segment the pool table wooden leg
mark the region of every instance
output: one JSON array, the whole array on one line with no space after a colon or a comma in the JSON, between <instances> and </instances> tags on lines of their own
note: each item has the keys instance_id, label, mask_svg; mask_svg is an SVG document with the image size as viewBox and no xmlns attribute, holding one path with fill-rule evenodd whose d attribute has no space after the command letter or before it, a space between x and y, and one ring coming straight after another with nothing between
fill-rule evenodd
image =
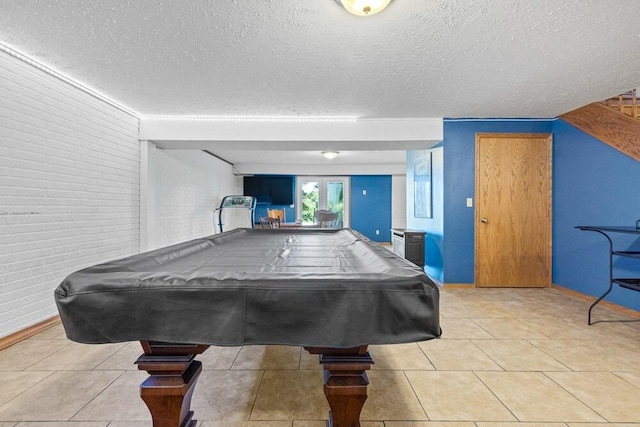
<instances>
[{"instance_id":1,"label":"pool table wooden leg","mask_svg":"<svg viewBox=\"0 0 640 427\"><path fill-rule=\"evenodd\" d=\"M150 410L153 422L153 427L195 427L197 423L190 408L192 395L198 378L202 369L202 363L195 360L195 356L204 352L210 346L198 345L178 345L141 341L144 353L136 362L139 369L147 371L150 377L143 382L140 387L141 396Z\"/></svg>"},{"instance_id":2,"label":"pool table wooden leg","mask_svg":"<svg viewBox=\"0 0 640 427\"><path fill-rule=\"evenodd\" d=\"M366 372L374 362L366 346L346 349L304 347L310 354L320 354L320 362L323 366L324 372L324 392L330 407L329 418L327 422L327 427L360 427L360 414L367 397L367 390L368 380Z\"/></svg>"}]
</instances>

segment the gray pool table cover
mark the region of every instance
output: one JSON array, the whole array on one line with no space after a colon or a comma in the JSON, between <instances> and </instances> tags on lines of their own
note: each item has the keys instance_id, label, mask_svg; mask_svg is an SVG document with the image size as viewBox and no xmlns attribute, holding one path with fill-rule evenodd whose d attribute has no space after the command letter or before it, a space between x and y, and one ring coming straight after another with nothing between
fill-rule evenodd
<instances>
[{"instance_id":1,"label":"gray pool table cover","mask_svg":"<svg viewBox=\"0 0 640 427\"><path fill-rule=\"evenodd\" d=\"M431 339L440 336L438 287L421 269L352 230L238 229L194 240L83 269L68 276L55 291L55 298L67 336L72 340L84 343L107 343L142 340L211 345L275 344L326 347L352 347L361 345L413 342Z\"/></svg>"}]
</instances>

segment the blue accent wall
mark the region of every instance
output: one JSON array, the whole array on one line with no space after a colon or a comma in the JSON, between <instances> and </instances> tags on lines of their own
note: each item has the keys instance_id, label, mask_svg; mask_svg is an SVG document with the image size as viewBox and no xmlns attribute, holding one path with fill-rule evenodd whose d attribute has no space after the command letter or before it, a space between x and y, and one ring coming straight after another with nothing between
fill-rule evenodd
<instances>
[{"instance_id":1,"label":"blue accent wall","mask_svg":"<svg viewBox=\"0 0 640 427\"><path fill-rule=\"evenodd\" d=\"M575 230L576 225L626 225L633 226L640 217L640 163L593 137L580 131L562 120L554 122L553 208L553 283L593 296L599 296L606 289L609 279L609 246L605 237L597 233ZM612 293L607 296L607 300L640 311L640 293L614 286ZM614 261L614 270L618 277L640 277L640 260L616 257ZM611 234L616 249L623 250L631 248L636 250L640 244L637 235Z\"/></svg>"},{"instance_id":2,"label":"blue accent wall","mask_svg":"<svg viewBox=\"0 0 640 427\"><path fill-rule=\"evenodd\" d=\"M422 219L413 217L413 162L424 150L409 151L407 157L407 227L426 231L431 249L426 257L426 272L445 283L467 283L471 286L474 281L475 133L553 133L553 190L552 283L595 297L601 295L609 284L608 243L604 236L575 229L577 225L634 225L640 217L640 163L561 120L465 120L447 119L444 123L444 140L432 150L434 219ZM640 293L616 286L606 300L640 311ZM615 257L614 270L618 277L640 277L640 260ZM640 250L640 240L636 235L612 235L617 250ZM466 208L466 200L473 197L474 208ZM442 155L434 154L441 149ZM438 222L441 215L442 225Z\"/></svg>"},{"instance_id":3,"label":"blue accent wall","mask_svg":"<svg viewBox=\"0 0 640 427\"><path fill-rule=\"evenodd\" d=\"M425 272L432 278L440 282L444 282L443 241L444 207L443 201L444 151L443 146L439 145L429 150L413 150L407 152L407 174L406 178L407 184L407 228L417 230L426 231L425 242ZM431 187L432 209L432 218L416 217L414 209L415 183L414 178L414 166L416 161L431 154Z\"/></svg>"},{"instance_id":4,"label":"blue accent wall","mask_svg":"<svg viewBox=\"0 0 640 427\"><path fill-rule=\"evenodd\" d=\"M374 241L383 242L391 242L391 236L390 230L391 226L392 180L391 175L355 175L351 177L351 190L350 194L351 200L350 211L351 228L361 233L365 236ZM379 236L374 232L379 229ZM367 192L363 196L363 190Z\"/></svg>"},{"instance_id":5,"label":"blue accent wall","mask_svg":"<svg viewBox=\"0 0 640 427\"><path fill-rule=\"evenodd\" d=\"M427 250L425 270L434 278L443 282L474 285L474 247L475 171L475 133L551 133L553 120L488 120L444 119L444 139L432 150L432 159L434 218L427 220L413 217L413 159L424 150L409 151L407 158L407 204L408 228L427 231ZM470 208L466 206L466 198L472 198L474 207ZM439 150L443 151L439 154L434 154Z\"/></svg>"},{"instance_id":6,"label":"blue accent wall","mask_svg":"<svg viewBox=\"0 0 640 427\"><path fill-rule=\"evenodd\" d=\"M447 119L444 123L444 136L443 145L445 150L444 161L444 210L446 214L444 220L444 280L449 283L466 283L473 284L475 278L474 263L474 240L475 226L474 222L475 202L475 133L551 133L553 120L463 120ZM473 198L473 208L466 207L466 198Z\"/></svg>"}]
</instances>

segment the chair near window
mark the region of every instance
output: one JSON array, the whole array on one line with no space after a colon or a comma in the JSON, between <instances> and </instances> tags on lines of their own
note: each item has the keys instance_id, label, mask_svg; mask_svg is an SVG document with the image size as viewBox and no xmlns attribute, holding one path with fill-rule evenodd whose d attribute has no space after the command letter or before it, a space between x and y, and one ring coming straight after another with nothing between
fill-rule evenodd
<instances>
[{"instance_id":1,"label":"chair near window","mask_svg":"<svg viewBox=\"0 0 640 427\"><path fill-rule=\"evenodd\" d=\"M338 220L338 213L333 212L326 210L319 210L314 213L316 225L321 228L336 228Z\"/></svg>"},{"instance_id":2,"label":"chair near window","mask_svg":"<svg viewBox=\"0 0 640 427\"><path fill-rule=\"evenodd\" d=\"M275 229L280 228L281 222L280 223L280 218L276 217L261 217L263 216L259 217L259 222L260 228L269 229Z\"/></svg>"},{"instance_id":3,"label":"chair near window","mask_svg":"<svg viewBox=\"0 0 640 427\"><path fill-rule=\"evenodd\" d=\"M271 218L277 218L281 221L279 222L282 223L286 222L286 214L284 209L267 209L267 216Z\"/></svg>"}]
</instances>

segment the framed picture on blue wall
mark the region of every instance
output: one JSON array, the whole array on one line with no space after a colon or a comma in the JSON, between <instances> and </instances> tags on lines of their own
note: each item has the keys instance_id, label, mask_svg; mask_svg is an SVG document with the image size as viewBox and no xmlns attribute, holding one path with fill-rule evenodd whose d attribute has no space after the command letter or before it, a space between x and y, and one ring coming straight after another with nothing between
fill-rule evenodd
<instances>
[{"instance_id":1,"label":"framed picture on blue wall","mask_svg":"<svg viewBox=\"0 0 640 427\"><path fill-rule=\"evenodd\" d=\"M425 155L419 157L414 160L414 217L419 218L432 218L433 216L432 208L431 183L431 152L427 151Z\"/></svg>"}]
</instances>

